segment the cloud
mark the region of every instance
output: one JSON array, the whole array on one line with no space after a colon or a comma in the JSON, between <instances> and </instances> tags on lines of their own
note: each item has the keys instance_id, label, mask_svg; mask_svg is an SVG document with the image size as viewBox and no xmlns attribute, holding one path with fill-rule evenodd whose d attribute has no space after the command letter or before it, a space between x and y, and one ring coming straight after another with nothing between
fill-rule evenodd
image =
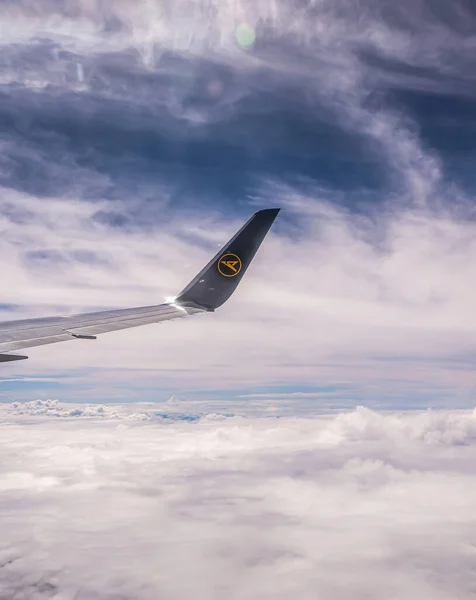
<instances>
[{"instance_id":1,"label":"cloud","mask_svg":"<svg viewBox=\"0 0 476 600\"><path fill-rule=\"evenodd\" d=\"M362 391L378 383L378 400L389 391L385 381L392 380L393 391L405 397L409 386L418 394L422 385L440 386L428 401L439 403L455 385L467 390L465 402L470 404L473 381L471 358L475 345L471 322L476 293L471 272L474 226L449 210L399 206L382 209L377 214L355 218L352 212L311 195L295 195L283 188L278 192L287 208L233 299L215 314L104 336L94 343L82 342L30 350L31 361L22 365L5 367L5 373L53 375L60 368L90 385L101 385L105 399L135 388L152 401L157 393L169 395L180 389L242 389L269 384L337 386L356 400ZM118 227L94 220L97 209L107 207L107 203L43 201L10 192L2 197L5 207L13 196L17 212L23 209L25 218L5 217L8 232L1 242L11 285L4 290L4 301L35 305L34 314L44 314L53 300L56 312L151 304L179 291L239 225L224 215L183 220L180 215L162 225L151 225L148 235L137 227ZM202 239L194 233L201 221L214 232Z\"/></svg>"},{"instance_id":2,"label":"cloud","mask_svg":"<svg viewBox=\"0 0 476 600\"><path fill-rule=\"evenodd\" d=\"M19 416L17 415L56 417L64 417L68 418L77 417L85 417L114 419L121 418L146 420L151 417L146 413L130 412L124 413L110 407L101 405L73 405L62 404L56 400L37 400L23 403L18 402L4 405L0 408L0 412L4 417Z\"/></svg>"},{"instance_id":3,"label":"cloud","mask_svg":"<svg viewBox=\"0 0 476 600\"><path fill-rule=\"evenodd\" d=\"M385 588L396 598L439 599L470 596L474 585L474 478L476 423L474 411L375 413L363 407L351 412L310 418L258 419L251 405L247 417L204 418L195 423L126 420L137 406L118 407L122 419L76 418L52 419L50 415L3 414L1 423L0 502L3 517L0 547L0 594L6 597L39 598L53 597L150 599L159 596L210 598L217 592L241 598L287 598L291 592L304 599L321 595L338 600L359 596L377 599Z\"/></svg>"},{"instance_id":4,"label":"cloud","mask_svg":"<svg viewBox=\"0 0 476 600\"><path fill-rule=\"evenodd\" d=\"M475 260L472 190L466 178L448 168L446 134L433 146L423 128L438 97L443 115L450 95L468 96L474 77L474 12L466 2L454 2L452 11L437 2L321 2L317 3L187 2L38 2L22 0L5 6L2 35L0 214L3 287L1 309L6 318L156 303L179 290L255 208L273 204L286 208L234 298L215 315L105 336L93 344L80 342L30 350L31 361L1 367L4 374L15 379L32 374L6 398L30 400L35 379L52 385L41 389L42 396L78 400L165 399L175 392L211 394L224 389L239 395L294 391L333 387L334 402L396 402L468 406L474 404L474 353L473 308L476 296L471 267ZM248 52L236 46L236 25L245 22L256 29L256 43ZM405 94L417 94L421 107L417 111Z\"/></svg>"}]
</instances>

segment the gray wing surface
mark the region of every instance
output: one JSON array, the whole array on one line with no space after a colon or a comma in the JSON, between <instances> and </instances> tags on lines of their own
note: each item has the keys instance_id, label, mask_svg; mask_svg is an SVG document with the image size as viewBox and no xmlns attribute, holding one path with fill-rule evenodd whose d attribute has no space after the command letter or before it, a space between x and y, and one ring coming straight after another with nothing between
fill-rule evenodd
<instances>
[{"instance_id":1,"label":"gray wing surface","mask_svg":"<svg viewBox=\"0 0 476 600\"><path fill-rule=\"evenodd\" d=\"M212 312L226 301L235 290L278 213L280 209L267 209L256 212L241 229L185 288L173 302L143 307L113 310L59 317L49 317L23 320L0 322L0 363L28 358L22 355L8 354L10 352L36 346L81 339L94 339L100 334L183 317L204 312Z\"/></svg>"},{"instance_id":2,"label":"gray wing surface","mask_svg":"<svg viewBox=\"0 0 476 600\"><path fill-rule=\"evenodd\" d=\"M31 319L20 321L0 322L0 353L22 349L36 346L77 339L94 339L96 335L138 326L155 323L205 311L204 309L191 307L183 308L169 304L163 304L155 306L81 314L72 316Z\"/></svg>"}]
</instances>

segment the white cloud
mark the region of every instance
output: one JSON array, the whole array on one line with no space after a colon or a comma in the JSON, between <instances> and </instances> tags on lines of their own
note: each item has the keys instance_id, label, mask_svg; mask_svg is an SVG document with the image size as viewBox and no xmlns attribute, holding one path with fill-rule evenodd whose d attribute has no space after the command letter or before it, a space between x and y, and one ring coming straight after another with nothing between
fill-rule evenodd
<instances>
[{"instance_id":1,"label":"white cloud","mask_svg":"<svg viewBox=\"0 0 476 600\"><path fill-rule=\"evenodd\" d=\"M63 404L56 400L36 400L23 403L17 402L8 404L0 405L0 415L7 417L23 415L32 416L63 417L67 418L78 417L90 417L95 418L118 419L120 418L131 419L147 420L151 418L149 414L144 412L143 413L127 411L118 407L84 404Z\"/></svg>"},{"instance_id":2,"label":"white cloud","mask_svg":"<svg viewBox=\"0 0 476 600\"><path fill-rule=\"evenodd\" d=\"M199 2L191 0L137 0L133 5L126 0L112 0L107 3L87 0L53 2L45 0L40 5L34 0L24 0L4 6L1 25L2 44L11 46L49 40L55 44L50 50L51 60L38 71L34 61L24 61L20 69L14 62L5 64L3 78L4 82L22 81L26 86L41 89L51 82L81 90L88 89L91 76L96 70L96 59L105 55L126 52L130 57L139 54L142 67L148 70L160 69L161 56L167 51L195 57L204 57L252 70L266 68L282 72L320 75L316 89L334 97L336 86L352 88L366 84L367 78L393 84L451 90L455 77L461 81L474 82L475 16L462 2L455 2L446 19L436 17L433 0L421 1L417 7L409 0L383 8L379 0L351 3L345 1L325 0L297 4L275 0L259 3L246 0L206 0ZM271 38L301 49L298 61L286 47L279 51L277 46L259 48L257 53L243 51L236 42L236 28L244 22L256 28L258 42ZM405 75L401 69L385 69L361 60L361 53L368 53L405 67L422 69L417 76L411 71ZM82 77L77 77L77 63L84 58L87 64ZM431 69L442 77L438 83L432 75Z\"/></svg>"},{"instance_id":3,"label":"white cloud","mask_svg":"<svg viewBox=\"0 0 476 600\"><path fill-rule=\"evenodd\" d=\"M476 417L474 411L377 414L362 407L353 412L312 418L257 419L250 405L248 418L203 418L199 423L165 423L96 418L52 418L39 415L3 414L0 424L0 510L3 518L0 545L0 597L38 600L43 598L146 599L161 597L209 599L217 594L242 599L326 596L336 600L383 597L441 600L470 597L474 588L475 527L473 515L475 501ZM123 417L134 413L136 406L116 408Z\"/></svg>"},{"instance_id":4,"label":"white cloud","mask_svg":"<svg viewBox=\"0 0 476 600\"><path fill-rule=\"evenodd\" d=\"M469 56L475 37L462 40L448 24L432 20L431 28L423 24L431 3L422 2L415 14L402 2L395 23L410 23L419 36L385 19L378 3L356 4L330 2L296 3L217 2L185 3L83 1L58 3L43 1L10 3L2 16L2 44L29 45L33 38L48 38L68 52L76 73L77 56L100 61L103 55L138 49L147 69L161 70L160 53L165 50L205 57L243 69L305 78L310 101L331 107L343 128L360 134L384 160L389 184L379 213L364 217L332 205L334 198L328 191L312 187L307 195L275 182L261 182L260 204L285 205L278 227L267 240L235 297L215 315L104 336L92 344L87 341L30 350L31 361L2 367L2 373L16 377L33 372L50 375L70 369L70 382L88 384L99 398L132 397L134 387L150 398L176 390L239 388L276 384L357 386L379 398L392 387L393 393L409 399L431 383L438 391L431 396L465 404L473 402L475 382L471 358L476 350L474 312L476 285L473 270L476 254L474 221L447 206L469 202L469 196L447 184L441 158L424 146L413 123L386 106L367 104L369 90L378 89L376 71L360 59L361 51L370 47L379 56L415 66L438 67L455 76L461 71L451 58L456 49ZM71 164L71 179L78 182L78 194L41 199L7 189L1 189L0 216L3 289L2 302L30 305L30 314L64 311L150 304L178 291L239 224L215 212L209 217L176 214L170 222L169 189L158 189L155 195L167 218L144 231L138 227L116 228L94 220L95 211L111 208L120 213L126 206L101 200L108 178ZM68 80L52 47L51 57L38 67L33 61L12 61L7 80L37 86L53 82L64 90L79 83ZM236 47L233 28L243 20L265 29L277 40L282 38L300 48L299 60L273 46L269 51L246 53ZM97 189L95 201L85 201L80 194L87 180L89 191ZM91 398L91 389L77 391L77 397ZM87 64L83 69L85 90L90 82ZM5 155L12 152L12 146L4 142ZM265 76L252 85L267 85ZM150 95L137 96L150 105ZM287 216L300 226L293 230ZM211 230L209 237L196 233ZM355 191L348 199L360 199ZM474 68L464 75L474 77Z\"/></svg>"},{"instance_id":5,"label":"white cloud","mask_svg":"<svg viewBox=\"0 0 476 600\"><path fill-rule=\"evenodd\" d=\"M317 196L299 196L287 188L271 191L287 207L234 297L215 314L102 336L95 342L78 342L28 350L31 360L22 364L1 366L5 375L38 374L49 375L72 368L71 376L102 389L96 397L112 398L130 385L179 389L214 389L285 383L314 385L379 386L378 394L389 389L385 381L399 379L414 389L429 381L443 389L465 389L470 403L474 380L470 357L476 349L476 338L472 320L476 291L472 270L476 255L476 229L473 221L463 221L449 210L396 206L367 217L356 217L348 210L334 208ZM0 242L8 286L3 289L2 301L34 306L33 315L54 312L45 305L55 302L61 312L156 303L178 292L240 224L214 214L205 227L215 233L205 243L192 233L204 218L190 215L150 227L148 232L135 228L122 229L95 222L92 217L102 204L48 199L39 203L33 198L4 189L2 206L12 201L25 218L19 220L2 210L5 234ZM299 224L299 243L295 243L291 222ZM83 261L82 252L95 259ZM31 260L32 248L40 258ZM145 399L155 399L151 391Z\"/></svg>"}]
</instances>

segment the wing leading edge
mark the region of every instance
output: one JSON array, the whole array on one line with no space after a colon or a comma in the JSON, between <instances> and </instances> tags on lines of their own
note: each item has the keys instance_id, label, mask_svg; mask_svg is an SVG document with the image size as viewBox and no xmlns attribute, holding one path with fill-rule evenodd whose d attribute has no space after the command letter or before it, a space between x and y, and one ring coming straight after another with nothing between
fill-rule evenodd
<instances>
[{"instance_id":1,"label":"wing leading edge","mask_svg":"<svg viewBox=\"0 0 476 600\"><path fill-rule=\"evenodd\" d=\"M242 278L278 213L280 209L265 209L255 213L248 221L182 291L172 302L152 306L87 313L63 317L50 317L17 321L0 322L0 362L26 359L27 356L7 353L25 348L78 339L95 339L98 334L179 318L194 314L213 311L224 303L232 295Z\"/></svg>"}]
</instances>

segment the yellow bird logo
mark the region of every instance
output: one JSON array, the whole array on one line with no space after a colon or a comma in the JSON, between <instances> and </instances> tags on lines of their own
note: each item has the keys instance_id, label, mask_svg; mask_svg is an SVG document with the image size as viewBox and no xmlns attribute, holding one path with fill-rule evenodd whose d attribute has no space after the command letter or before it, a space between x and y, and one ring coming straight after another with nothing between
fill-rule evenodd
<instances>
[{"instance_id":1,"label":"yellow bird logo","mask_svg":"<svg viewBox=\"0 0 476 600\"><path fill-rule=\"evenodd\" d=\"M228 277L233 277L239 274L242 268L242 263L240 258L236 254L228 253L220 258L218 262L218 270L223 276Z\"/></svg>"}]
</instances>

